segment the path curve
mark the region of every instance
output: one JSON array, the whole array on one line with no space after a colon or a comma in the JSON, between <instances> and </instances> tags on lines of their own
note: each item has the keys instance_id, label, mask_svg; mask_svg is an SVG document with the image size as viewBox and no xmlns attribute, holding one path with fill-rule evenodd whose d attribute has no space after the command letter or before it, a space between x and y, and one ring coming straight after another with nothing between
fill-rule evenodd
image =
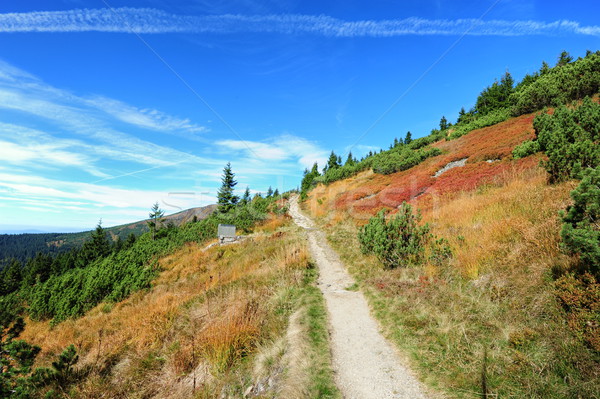
<instances>
[{"instance_id":1,"label":"path curve","mask_svg":"<svg viewBox=\"0 0 600 399\"><path fill-rule=\"evenodd\" d=\"M337 254L327 243L325 235L314 227L314 223L300 211L297 195L290 199L290 213L296 224L307 230L311 254L318 266L320 274L318 284L325 298L329 317L330 341L336 382L345 399L423 399L427 398L420 384L402 363L395 350L381 335L377 322L371 317L366 299L361 291L350 291L346 289L354 283L353 279L346 271Z\"/></svg>"}]
</instances>

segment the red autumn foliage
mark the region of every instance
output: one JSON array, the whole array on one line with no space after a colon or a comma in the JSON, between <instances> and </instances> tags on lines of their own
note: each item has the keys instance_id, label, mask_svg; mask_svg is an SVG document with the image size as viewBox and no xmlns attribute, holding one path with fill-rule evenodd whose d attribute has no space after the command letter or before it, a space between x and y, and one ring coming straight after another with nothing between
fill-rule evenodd
<instances>
[{"instance_id":1,"label":"red autumn foliage","mask_svg":"<svg viewBox=\"0 0 600 399\"><path fill-rule=\"evenodd\" d=\"M395 208L404 201L417 202L419 207L424 208L433 203L434 197L477 188L483 184L492 184L503 180L503 175L520 173L537 165L539 161L536 157L530 157L517 161L511 161L510 156L515 146L526 140L534 138L533 121L535 114L530 114L509 120L496 125L476 130L455 140L438 142L432 145L444 151L442 155L426 160L422 163L408 170L389 175L369 175L361 184L338 195L334 201L334 209L347 211L360 220L360 215L371 215L383 208ZM467 164L463 167L451 169L436 178L432 176L450 162L467 158Z\"/></svg>"}]
</instances>

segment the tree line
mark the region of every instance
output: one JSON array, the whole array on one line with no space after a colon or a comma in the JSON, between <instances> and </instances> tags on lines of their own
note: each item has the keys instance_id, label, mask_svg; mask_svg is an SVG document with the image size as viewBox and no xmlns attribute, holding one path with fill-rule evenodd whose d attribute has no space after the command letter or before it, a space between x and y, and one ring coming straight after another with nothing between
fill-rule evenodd
<instances>
[{"instance_id":1,"label":"tree line","mask_svg":"<svg viewBox=\"0 0 600 399\"><path fill-rule=\"evenodd\" d=\"M463 107L459 112L456 123L452 124L446 117L442 116L438 126L432 130L428 136L413 140L411 132L407 132L404 139L395 138L387 151L370 152L359 161L350 154L342 165L342 157L332 152L324 168L321 171L316 163L311 169L305 169L300 189L303 200L311 188L320 183L327 184L350 177L364 170L373 169L374 173L388 174L404 170L416 165L429 157L440 154L436 149L421 149L426 146L443 139L450 140L460 137L474 130L496 124L513 117L536 111L549 106L555 107L596 94L600 91L600 51L586 53L585 57L575 60L568 52L564 51L559 55L554 68L544 61L537 72L525 75L517 84L508 70L498 79L479 93L473 106L468 111Z\"/></svg>"}]
</instances>

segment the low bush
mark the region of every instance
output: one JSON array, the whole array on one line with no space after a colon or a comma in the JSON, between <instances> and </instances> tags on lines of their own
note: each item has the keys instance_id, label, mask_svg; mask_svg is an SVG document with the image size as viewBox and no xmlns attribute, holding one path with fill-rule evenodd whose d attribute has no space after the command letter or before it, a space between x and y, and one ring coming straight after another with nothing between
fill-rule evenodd
<instances>
[{"instance_id":1,"label":"low bush","mask_svg":"<svg viewBox=\"0 0 600 399\"><path fill-rule=\"evenodd\" d=\"M512 154L514 159L520 159L536 153L540 151L539 142L532 140L528 140L518 145L513 149Z\"/></svg>"},{"instance_id":2,"label":"low bush","mask_svg":"<svg viewBox=\"0 0 600 399\"><path fill-rule=\"evenodd\" d=\"M412 207L406 202L401 205L397 214L386 221L387 210L383 210L369 220L368 224L359 229L358 237L362 252L366 254L371 253L375 254L387 270L403 266L409 266L421 263L424 257L425 248L432 238L428 224L420 226L421 217L419 213L413 213Z\"/></svg>"},{"instance_id":3,"label":"low bush","mask_svg":"<svg viewBox=\"0 0 600 399\"><path fill-rule=\"evenodd\" d=\"M570 193L574 203L562 214L563 226L561 234L563 248L572 254L578 255L581 269L600 277L600 167L583 171L583 178L578 187Z\"/></svg>"},{"instance_id":4,"label":"low bush","mask_svg":"<svg viewBox=\"0 0 600 399\"><path fill-rule=\"evenodd\" d=\"M594 168L600 165L600 105L589 98L583 100L582 105L574 109L564 106L557 108L553 114L543 113L537 116L534 121L534 127L539 148L546 153L548 160L544 165L550 176L550 182L557 182L572 178L581 178L581 170L587 168Z\"/></svg>"},{"instance_id":5,"label":"low bush","mask_svg":"<svg viewBox=\"0 0 600 399\"><path fill-rule=\"evenodd\" d=\"M567 313L567 321L570 328L590 347L600 354L600 282L592 275L586 272L581 276L570 273L561 277L555 282L556 294L561 304Z\"/></svg>"},{"instance_id":6,"label":"low bush","mask_svg":"<svg viewBox=\"0 0 600 399\"><path fill-rule=\"evenodd\" d=\"M583 58L570 63L561 64L540 73L531 84L524 85L521 90L516 90L511 96L510 101L513 105L511 110L513 117L536 111L548 106L557 106L598 93L600 86L600 52L590 53Z\"/></svg>"},{"instance_id":7,"label":"low bush","mask_svg":"<svg viewBox=\"0 0 600 399\"><path fill-rule=\"evenodd\" d=\"M448 137L449 141L450 140L456 139L474 130L494 125L507 120L511 117L510 111L506 108L502 108L491 112L485 115L478 117L467 123L456 125L453 130Z\"/></svg>"},{"instance_id":8,"label":"low bush","mask_svg":"<svg viewBox=\"0 0 600 399\"><path fill-rule=\"evenodd\" d=\"M376 155L373 164L373 170L375 173L386 174L391 174L409 169L417 165L426 159L441 154L441 150L437 148L430 148L426 149L412 150L407 147L399 147L398 151L394 149L387 152Z\"/></svg>"}]
</instances>

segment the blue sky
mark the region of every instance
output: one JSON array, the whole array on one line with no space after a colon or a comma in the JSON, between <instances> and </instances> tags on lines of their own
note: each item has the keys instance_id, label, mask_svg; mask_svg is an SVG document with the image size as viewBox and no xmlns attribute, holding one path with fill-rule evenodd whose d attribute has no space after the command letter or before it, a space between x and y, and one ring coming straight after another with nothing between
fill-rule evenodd
<instances>
[{"instance_id":1,"label":"blue sky","mask_svg":"<svg viewBox=\"0 0 600 399\"><path fill-rule=\"evenodd\" d=\"M395 137L403 137L409 129L415 138L428 134L443 114L453 122L461 106L470 107L480 91L509 69L516 79L539 68L543 59L552 64L563 49L578 57L600 48L600 4L596 1L467 0L279 1L231 0L146 1L24 0L0 3L0 231L33 228L47 231L91 229L100 219L108 226L144 219L155 200L169 213L214 202L223 167L230 160L241 192L248 185L253 192L265 192L270 185L283 191L298 186L304 168L324 159L332 149L344 156L350 150L359 157L372 149L386 148Z\"/></svg>"}]
</instances>

